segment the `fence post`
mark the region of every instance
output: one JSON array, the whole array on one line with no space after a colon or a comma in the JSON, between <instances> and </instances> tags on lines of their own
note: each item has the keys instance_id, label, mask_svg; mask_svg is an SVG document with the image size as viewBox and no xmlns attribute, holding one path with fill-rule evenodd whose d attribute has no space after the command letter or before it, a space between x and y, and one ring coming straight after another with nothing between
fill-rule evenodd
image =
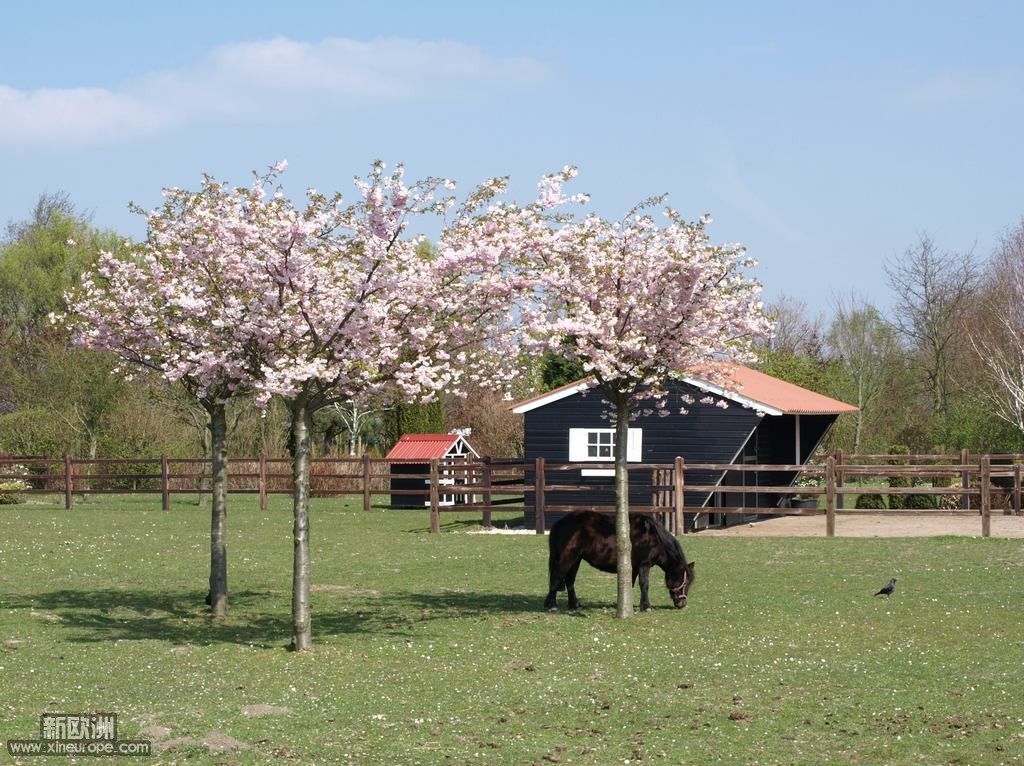
<instances>
[{"instance_id":1,"label":"fence post","mask_svg":"<svg viewBox=\"0 0 1024 766\"><path fill-rule=\"evenodd\" d=\"M546 483L545 470L545 458L539 456L535 461L535 530L537 534L544 534L545 530L545 487Z\"/></svg>"},{"instance_id":2,"label":"fence post","mask_svg":"<svg viewBox=\"0 0 1024 766\"><path fill-rule=\"evenodd\" d=\"M1015 462L1014 467L1014 479L1013 502L1013 515L1020 515L1021 511L1021 465L1019 462Z\"/></svg>"},{"instance_id":3,"label":"fence post","mask_svg":"<svg viewBox=\"0 0 1024 766\"><path fill-rule=\"evenodd\" d=\"M161 454L161 482L162 510L166 511L170 511L170 493L169 470L169 461L166 454Z\"/></svg>"},{"instance_id":4,"label":"fence post","mask_svg":"<svg viewBox=\"0 0 1024 766\"><path fill-rule=\"evenodd\" d=\"M651 468L651 498L650 505L652 513L652 518L654 515L653 510L661 505L659 494L659 490L655 488L660 484L658 470Z\"/></svg>"},{"instance_id":5,"label":"fence post","mask_svg":"<svg viewBox=\"0 0 1024 766\"><path fill-rule=\"evenodd\" d=\"M676 456L674 466L674 498L675 534L681 533L686 534L684 509L685 507L684 490L685 486L684 467L684 458Z\"/></svg>"},{"instance_id":6,"label":"fence post","mask_svg":"<svg viewBox=\"0 0 1024 766\"><path fill-rule=\"evenodd\" d=\"M829 456L826 460L826 536L831 537L835 537L835 522L837 491L837 481L836 460L833 456Z\"/></svg>"},{"instance_id":7,"label":"fence post","mask_svg":"<svg viewBox=\"0 0 1024 766\"><path fill-rule=\"evenodd\" d=\"M440 533L439 478L439 465L437 457L430 460L430 490L429 494L430 508L430 533Z\"/></svg>"},{"instance_id":8,"label":"fence post","mask_svg":"<svg viewBox=\"0 0 1024 766\"><path fill-rule=\"evenodd\" d=\"M991 499L990 476L990 457L987 455L982 458L981 465L981 510L982 532L982 537L989 537L991 533Z\"/></svg>"},{"instance_id":9,"label":"fence post","mask_svg":"<svg viewBox=\"0 0 1024 766\"><path fill-rule=\"evenodd\" d=\"M73 499L72 458L70 454L66 454L64 463L65 505L67 510L73 509Z\"/></svg>"},{"instance_id":10,"label":"fence post","mask_svg":"<svg viewBox=\"0 0 1024 766\"><path fill-rule=\"evenodd\" d=\"M489 456L482 459L482 480L484 487L482 500L484 506L482 522L483 527L488 529L492 527L492 520L491 501L492 497L491 492L492 482L491 459Z\"/></svg>"},{"instance_id":11,"label":"fence post","mask_svg":"<svg viewBox=\"0 0 1024 766\"><path fill-rule=\"evenodd\" d=\"M264 513L267 509L267 458L265 452L261 452L259 456L259 466L258 485L259 503L260 511Z\"/></svg>"},{"instance_id":12,"label":"fence post","mask_svg":"<svg viewBox=\"0 0 1024 766\"><path fill-rule=\"evenodd\" d=\"M836 506L837 510L842 510L844 507L845 493L840 491L844 486L845 481L844 479L845 451L841 448L836 449L836 481L837 493Z\"/></svg>"},{"instance_id":13,"label":"fence post","mask_svg":"<svg viewBox=\"0 0 1024 766\"><path fill-rule=\"evenodd\" d=\"M962 472L962 487L965 491L962 495L962 500L961 504L963 510L968 510L970 506L970 497L966 492L970 487L970 470L966 468L969 458L969 452L967 448L961 450L961 466L965 466Z\"/></svg>"},{"instance_id":14,"label":"fence post","mask_svg":"<svg viewBox=\"0 0 1024 766\"><path fill-rule=\"evenodd\" d=\"M368 513L371 509L371 465L369 453L364 453L362 460L363 490L363 509Z\"/></svg>"}]
</instances>

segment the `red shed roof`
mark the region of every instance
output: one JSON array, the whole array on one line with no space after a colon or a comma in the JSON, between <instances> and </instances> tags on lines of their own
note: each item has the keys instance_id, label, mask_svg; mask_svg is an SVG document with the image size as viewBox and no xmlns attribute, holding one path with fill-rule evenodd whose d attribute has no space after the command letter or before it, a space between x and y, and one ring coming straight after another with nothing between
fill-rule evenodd
<instances>
[{"instance_id":1,"label":"red shed roof","mask_svg":"<svg viewBox=\"0 0 1024 766\"><path fill-rule=\"evenodd\" d=\"M727 368L732 384L726 388L703 379L697 374L685 377L685 382L722 397L771 415L796 414L818 415L851 413L859 411L856 407L738 364L732 364ZM511 410L517 413L524 413L591 388L595 385L594 378L584 378L548 392L513 404Z\"/></svg>"},{"instance_id":2,"label":"red shed roof","mask_svg":"<svg viewBox=\"0 0 1024 766\"><path fill-rule=\"evenodd\" d=\"M415 463L444 458L462 437L458 434L404 434L385 457L389 460ZM466 443L467 451L475 455L475 451Z\"/></svg>"}]
</instances>

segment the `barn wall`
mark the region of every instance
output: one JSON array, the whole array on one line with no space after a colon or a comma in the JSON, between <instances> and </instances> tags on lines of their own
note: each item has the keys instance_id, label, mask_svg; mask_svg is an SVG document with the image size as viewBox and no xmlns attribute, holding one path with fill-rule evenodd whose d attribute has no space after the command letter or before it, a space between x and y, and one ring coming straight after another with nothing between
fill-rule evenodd
<instances>
[{"instance_id":1,"label":"barn wall","mask_svg":"<svg viewBox=\"0 0 1024 766\"><path fill-rule=\"evenodd\" d=\"M678 411L682 404L678 394L685 392L699 399L703 394L691 385L677 384L669 402L671 415L665 417L641 416L631 423L631 427L642 428L642 461L646 463L671 463L679 455L689 462L728 463L732 461L762 418L754 411L732 403L725 409L697 402L687 406L688 413L682 416ZM525 456L528 461L542 456L549 462L568 462L570 428L611 428L610 420L601 417L610 407L598 390L591 390L586 395L577 394L525 413ZM593 491L550 494L546 500L551 504L594 505L614 505L613 479L609 477L586 477L585 482L597 488ZM633 471L631 475L630 503L649 506L651 498L651 477L649 471ZM712 484L720 477L716 473L687 471L687 482L695 484ZM580 478L578 472L549 472L548 483L570 483ZM700 506L707 498L706 494L686 493L687 505Z\"/></svg>"},{"instance_id":2,"label":"barn wall","mask_svg":"<svg viewBox=\"0 0 1024 766\"><path fill-rule=\"evenodd\" d=\"M764 416L734 403L725 409L697 402L688 406L688 415L679 414L681 392L699 398L704 395L692 386L675 383L668 417L642 416L630 424L643 430L642 461L646 463L671 463L679 455L689 463L728 463L736 459L759 464L791 464L795 462L795 415ZM599 391L591 390L586 395L577 394L525 413L525 456L529 461L542 456L549 462L568 462L570 428L608 428L611 422L601 416L610 408ZM614 505L614 490L612 477L587 477L581 480L595 488L585 492L548 494L547 503L554 505ZM801 463L805 462L836 419L835 415L801 415ZM651 497L651 478L649 470L631 472L630 504L649 505ZM724 497L724 504L771 507L781 501L779 495L730 493ZM725 476L710 472L686 471L687 484L712 484L722 479L725 484L741 484L744 480L737 471ZM790 484L797 476L794 472L747 474L746 483L765 486ZM580 478L578 472L550 472L546 483L570 483ZM687 507L700 507L708 498L707 494L686 492ZM533 525L533 513L527 513L526 524ZM740 517L732 517L731 523L741 522ZM533 504L532 495L528 495L527 504Z\"/></svg>"},{"instance_id":3,"label":"barn wall","mask_svg":"<svg viewBox=\"0 0 1024 766\"><path fill-rule=\"evenodd\" d=\"M416 464L396 463L391 466L391 471L400 474L423 474L423 478L390 478L390 486L391 490L420 490L423 494L391 494L391 508L422 508L429 503L429 486L426 482L429 478L430 468L429 464Z\"/></svg>"}]
</instances>

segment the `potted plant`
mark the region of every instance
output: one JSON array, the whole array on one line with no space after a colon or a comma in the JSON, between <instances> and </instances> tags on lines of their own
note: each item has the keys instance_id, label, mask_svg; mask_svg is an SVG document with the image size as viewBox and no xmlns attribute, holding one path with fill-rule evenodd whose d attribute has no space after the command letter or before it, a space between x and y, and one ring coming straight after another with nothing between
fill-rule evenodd
<instances>
[{"instance_id":1,"label":"potted plant","mask_svg":"<svg viewBox=\"0 0 1024 766\"><path fill-rule=\"evenodd\" d=\"M798 494L791 499L791 507L796 508L816 508L818 505L818 495L814 494ZM818 478L801 475L794 483L794 487L802 487L806 488L819 487L820 483Z\"/></svg>"}]
</instances>

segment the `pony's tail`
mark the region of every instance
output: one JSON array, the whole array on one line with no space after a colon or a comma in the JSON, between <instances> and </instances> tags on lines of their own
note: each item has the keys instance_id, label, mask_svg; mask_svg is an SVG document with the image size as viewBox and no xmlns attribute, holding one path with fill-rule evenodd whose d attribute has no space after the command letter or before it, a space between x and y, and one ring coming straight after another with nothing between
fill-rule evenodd
<instances>
[{"instance_id":1,"label":"pony's tail","mask_svg":"<svg viewBox=\"0 0 1024 766\"><path fill-rule=\"evenodd\" d=\"M559 546L556 538L559 537L555 532L554 526L548 535L549 551L549 590L563 591L566 590L566 586L559 570Z\"/></svg>"}]
</instances>

